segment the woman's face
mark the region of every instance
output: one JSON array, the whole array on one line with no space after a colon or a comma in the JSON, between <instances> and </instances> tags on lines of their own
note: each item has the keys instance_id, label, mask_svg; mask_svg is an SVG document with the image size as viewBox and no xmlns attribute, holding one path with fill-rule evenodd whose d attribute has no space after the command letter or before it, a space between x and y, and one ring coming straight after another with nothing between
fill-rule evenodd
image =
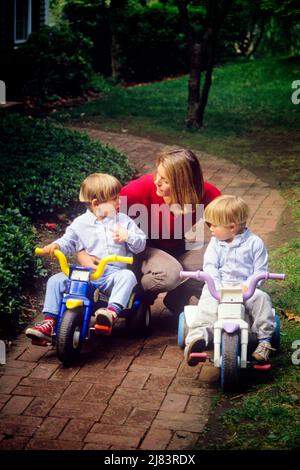
<instances>
[{"instance_id":1,"label":"woman's face","mask_svg":"<svg viewBox=\"0 0 300 470\"><path fill-rule=\"evenodd\" d=\"M165 170L161 164L157 166L155 178L154 181L156 188L156 194L161 197L165 198L170 196L171 192L170 188L170 184L166 175L166 174Z\"/></svg>"}]
</instances>

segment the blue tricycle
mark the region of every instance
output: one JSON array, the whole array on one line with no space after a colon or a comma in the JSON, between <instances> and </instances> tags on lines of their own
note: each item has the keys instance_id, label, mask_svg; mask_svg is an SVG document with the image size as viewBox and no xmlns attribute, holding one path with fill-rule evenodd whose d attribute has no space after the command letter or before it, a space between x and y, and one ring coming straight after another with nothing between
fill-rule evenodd
<instances>
[{"instance_id":1,"label":"blue tricycle","mask_svg":"<svg viewBox=\"0 0 300 470\"><path fill-rule=\"evenodd\" d=\"M95 330L92 318L95 311L99 308L107 306L108 298L100 292L98 286L91 281L98 279L102 275L107 263L120 262L129 264L133 263L134 258L114 255L105 256L100 262L95 272L91 268L74 265L69 265L63 252L57 249L54 253L58 260L62 271L69 279L68 288L62 299L56 327L50 343L43 340L32 340L33 344L43 345L56 344L57 356L64 366L68 366L78 359L83 344ZM131 296L127 307L123 311L120 317L125 317L125 322L131 333L138 335L147 335L149 331L151 319L151 312L150 307L141 293L134 290ZM36 248L35 253L40 256L44 251L40 248Z\"/></svg>"}]
</instances>

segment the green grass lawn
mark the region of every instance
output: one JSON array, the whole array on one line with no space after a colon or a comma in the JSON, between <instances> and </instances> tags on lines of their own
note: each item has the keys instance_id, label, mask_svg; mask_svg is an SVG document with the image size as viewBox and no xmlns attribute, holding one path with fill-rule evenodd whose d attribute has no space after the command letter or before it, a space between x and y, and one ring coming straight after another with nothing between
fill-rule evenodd
<instances>
[{"instance_id":1,"label":"green grass lawn","mask_svg":"<svg viewBox=\"0 0 300 470\"><path fill-rule=\"evenodd\" d=\"M187 146L231 159L242 164L253 171L265 172L267 179L277 180L278 184L297 179L296 170L300 181L300 165L298 156L300 149L300 135L298 131L300 126L300 107L291 103L292 82L300 77L300 58L283 58L279 59L267 59L226 65L215 69L204 122L204 128L200 131L193 131L185 129L185 121L187 102L187 76L150 84L124 88L116 88L101 100L81 106L64 114L63 121L67 118L82 122L89 120L103 129L119 131L125 129L134 134L146 136L169 143ZM56 118L61 119L60 113Z\"/></svg>"},{"instance_id":2,"label":"green grass lawn","mask_svg":"<svg viewBox=\"0 0 300 470\"><path fill-rule=\"evenodd\" d=\"M249 169L278 188L287 201L287 210L284 224L278 228L280 244L270 251L270 270L284 272L289 276L282 285L272 284L270 290L274 304L278 308L300 315L300 208L300 107L291 103L292 90L291 85L294 80L300 80L300 58L271 58L241 63L228 64L215 69L205 119L205 126L199 132L185 129L185 120L187 97L187 76L150 84L126 88L117 88L102 99L63 113L56 113L55 119L64 122L92 123L103 130L127 131L163 142L180 145L207 152L233 161ZM282 351L274 360L273 372L269 378L249 385L240 398L231 402L230 409L221 413L217 424L221 441L217 440L218 433L215 427L213 433L207 430L212 448L233 449L300 449L300 412L299 365L292 363L293 346L300 338L300 322L288 322L282 313ZM223 398L216 406L221 406Z\"/></svg>"}]
</instances>

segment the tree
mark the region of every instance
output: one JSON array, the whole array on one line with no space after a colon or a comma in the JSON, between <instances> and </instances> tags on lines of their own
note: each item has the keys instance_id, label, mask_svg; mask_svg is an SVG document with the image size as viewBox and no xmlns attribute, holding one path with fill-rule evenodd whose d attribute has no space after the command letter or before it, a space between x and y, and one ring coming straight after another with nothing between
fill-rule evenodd
<instances>
[{"instance_id":1,"label":"tree","mask_svg":"<svg viewBox=\"0 0 300 470\"><path fill-rule=\"evenodd\" d=\"M204 111L207 103L215 60L218 37L221 25L228 12L233 0L208 0L201 2L205 10L204 14L204 18L199 18L200 25L193 24L191 20L188 7L192 0L176 0L177 5L188 47L190 59L190 74L188 88L188 107L186 123L189 128L201 128L203 124ZM201 88L201 82L202 74L204 74L203 86Z\"/></svg>"}]
</instances>

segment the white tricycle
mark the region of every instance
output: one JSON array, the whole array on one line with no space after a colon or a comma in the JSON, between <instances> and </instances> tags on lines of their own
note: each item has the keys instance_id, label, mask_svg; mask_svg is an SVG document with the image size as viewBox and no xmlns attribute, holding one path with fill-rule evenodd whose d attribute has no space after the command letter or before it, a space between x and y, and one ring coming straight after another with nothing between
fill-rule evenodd
<instances>
[{"instance_id":1,"label":"white tricycle","mask_svg":"<svg viewBox=\"0 0 300 470\"><path fill-rule=\"evenodd\" d=\"M285 280L285 274L271 273L267 272L254 275L246 293L244 293L240 284L235 282L228 283L217 292L214 282L210 275L201 271L181 271L180 276L183 278L191 278L206 282L210 293L215 299L219 301L217 321L214 324L213 330L214 344L213 348L214 352L213 360L214 366L220 369L220 381L222 392L231 392L237 389L239 381L240 370L251 366L259 370L267 370L271 368L271 364L266 364L260 365L250 360L250 343L257 344L257 338L249 334L249 325L244 303L252 296L259 281L270 279ZM192 305L187 305L179 316L178 331L178 344L181 348L185 348L185 339L187 335L189 327L197 314L198 306ZM276 328L271 341L272 347L278 350L280 345L280 319L272 308L276 324ZM208 359L206 352L198 353L190 353L195 361L204 362Z\"/></svg>"}]
</instances>

